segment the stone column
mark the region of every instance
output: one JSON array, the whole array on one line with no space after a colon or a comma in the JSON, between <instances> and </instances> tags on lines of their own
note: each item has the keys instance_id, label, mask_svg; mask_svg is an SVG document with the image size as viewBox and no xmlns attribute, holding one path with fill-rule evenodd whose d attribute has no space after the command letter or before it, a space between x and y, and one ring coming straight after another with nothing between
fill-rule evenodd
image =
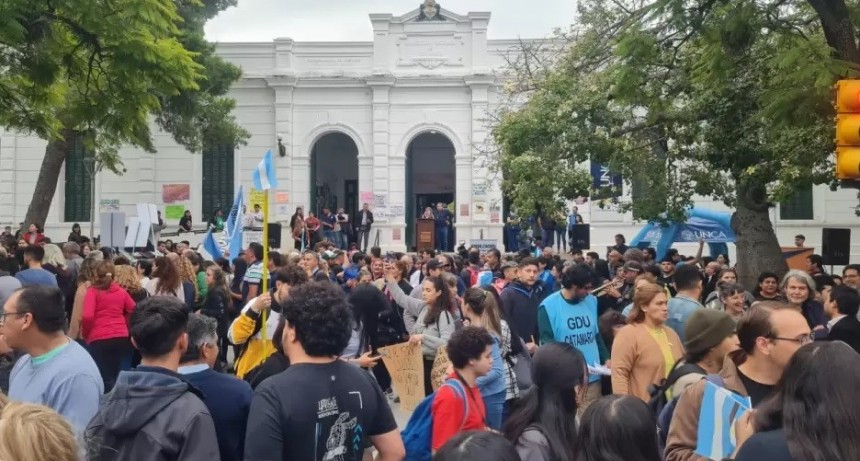
<instances>
[{"instance_id":1,"label":"stone column","mask_svg":"<svg viewBox=\"0 0 860 461\"><path fill-rule=\"evenodd\" d=\"M274 120L276 137L271 142L274 162L279 183L278 192L289 192L289 202L286 210L279 210L278 204L274 202L274 193L270 198L270 215L274 221L288 222L290 217L296 206L307 206L309 199L309 163L307 159L307 153L301 151L300 141L295 139L293 135L293 93L298 79L292 77L277 77L267 79L267 83L274 93ZM286 157L280 157L278 142L278 136L286 149ZM304 170L295 163L299 157L305 157Z\"/></svg>"},{"instance_id":2,"label":"stone column","mask_svg":"<svg viewBox=\"0 0 860 461\"><path fill-rule=\"evenodd\" d=\"M395 81L394 77L386 76L368 78L367 83L373 92L372 99L372 179L369 190L360 189L360 192L370 192L378 194L386 194L390 206L392 196L391 181L403 181L403 166L400 167L400 172L392 171L390 145L390 90ZM379 245L387 247L391 242L391 232L392 226L388 217L383 215L388 209L383 210L374 210L376 222L371 237L371 246L379 230ZM363 184L367 184L366 180Z\"/></svg>"},{"instance_id":3,"label":"stone column","mask_svg":"<svg viewBox=\"0 0 860 461\"><path fill-rule=\"evenodd\" d=\"M491 76L472 76L465 79L471 93L471 129L469 151L469 170L472 175L469 182L470 212L471 224L468 237L464 235L461 239L498 239L501 246L501 223L490 224L490 210L494 205L501 207L501 195L500 184L490 184L490 174L486 158L483 153L487 149L488 133L487 121L489 106L489 90L496 80ZM481 202L485 207L485 213L481 215L475 215L475 202ZM472 192L483 189L487 191L484 195L477 196Z\"/></svg>"}]
</instances>

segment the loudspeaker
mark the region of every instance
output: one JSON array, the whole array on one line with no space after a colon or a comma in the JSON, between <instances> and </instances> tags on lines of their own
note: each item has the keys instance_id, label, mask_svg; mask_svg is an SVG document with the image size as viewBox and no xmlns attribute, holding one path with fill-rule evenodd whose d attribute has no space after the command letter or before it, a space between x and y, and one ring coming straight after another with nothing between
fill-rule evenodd
<instances>
[{"instance_id":1,"label":"loudspeaker","mask_svg":"<svg viewBox=\"0 0 860 461\"><path fill-rule=\"evenodd\" d=\"M281 248L281 237L282 227L280 223L268 223L268 234L269 248Z\"/></svg>"},{"instance_id":2,"label":"loudspeaker","mask_svg":"<svg viewBox=\"0 0 860 461\"><path fill-rule=\"evenodd\" d=\"M572 240L571 244L571 248L576 249L585 250L590 249L590 224L578 224L574 227Z\"/></svg>"},{"instance_id":3,"label":"loudspeaker","mask_svg":"<svg viewBox=\"0 0 860 461\"><path fill-rule=\"evenodd\" d=\"M851 229L846 229L824 228L822 231L822 256L824 265L848 265L850 257L850 243Z\"/></svg>"}]
</instances>

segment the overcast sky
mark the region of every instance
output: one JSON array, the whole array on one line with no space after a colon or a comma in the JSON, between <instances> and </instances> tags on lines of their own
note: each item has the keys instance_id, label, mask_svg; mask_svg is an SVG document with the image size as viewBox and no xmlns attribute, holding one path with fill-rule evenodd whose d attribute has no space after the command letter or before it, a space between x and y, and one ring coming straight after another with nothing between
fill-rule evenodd
<instances>
[{"instance_id":1,"label":"overcast sky","mask_svg":"<svg viewBox=\"0 0 860 461\"><path fill-rule=\"evenodd\" d=\"M229 9L206 25L208 40L223 42L248 41L270 41L278 37L290 37L298 41L372 41L372 33L368 13L390 13L398 16L417 8L423 0L238 0L238 6ZM488 11L492 13L488 34L490 38L540 38L549 35L554 27L569 25L573 20L575 0L436 0L445 9L464 15L470 11Z\"/></svg>"}]
</instances>

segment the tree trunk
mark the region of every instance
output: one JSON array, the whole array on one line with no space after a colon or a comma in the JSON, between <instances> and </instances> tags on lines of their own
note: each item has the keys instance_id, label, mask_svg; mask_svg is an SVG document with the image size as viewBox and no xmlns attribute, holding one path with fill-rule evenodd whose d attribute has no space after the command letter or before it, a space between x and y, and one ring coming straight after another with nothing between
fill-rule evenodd
<instances>
[{"instance_id":1,"label":"tree trunk","mask_svg":"<svg viewBox=\"0 0 860 461\"><path fill-rule=\"evenodd\" d=\"M58 183L61 169L72 146L71 143L74 138L74 131L65 127L61 132L63 138L50 141L47 146L31 201L24 220L25 228L32 223L42 226L45 224Z\"/></svg>"},{"instance_id":2,"label":"tree trunk","mask_svg":"<svg viewBox=\"0 0 860 461\"><path fill-rule=\"evenodd\" d=\"M763 186L743 184L737 181L737 207L731 219L731 224L736 236L738 282L751 293L756 288L758 276L765 271L771 271L776 273L781 277L787 272L788 268L774 230L769 214L769 205L766 199L766 193Z\"/></svg>"}]
</instances>

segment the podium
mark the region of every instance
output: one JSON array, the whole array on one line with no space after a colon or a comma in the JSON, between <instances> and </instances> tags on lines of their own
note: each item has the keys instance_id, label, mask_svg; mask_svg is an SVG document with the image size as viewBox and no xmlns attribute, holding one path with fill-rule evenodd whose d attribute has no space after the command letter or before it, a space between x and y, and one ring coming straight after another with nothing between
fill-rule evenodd
<instances>
[{"instance_id":1,"label":"podium","mask_svg":"<svg viewBox=\"0 0 860 461\"><path fill-rule=\"evenodd\" d=\"M435 219L418 219L416 225L416 250L419 251L426 248L435 248Z\"/></svg>"}]
</instances>

